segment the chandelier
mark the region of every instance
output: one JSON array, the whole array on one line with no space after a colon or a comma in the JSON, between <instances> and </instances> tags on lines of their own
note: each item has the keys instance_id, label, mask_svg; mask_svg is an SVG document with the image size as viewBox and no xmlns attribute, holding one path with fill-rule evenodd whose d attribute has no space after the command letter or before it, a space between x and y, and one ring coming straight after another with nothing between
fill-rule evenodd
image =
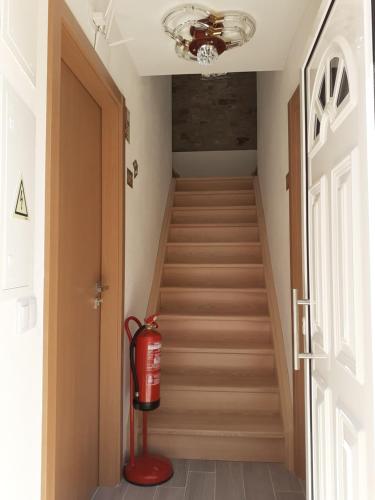
<instances>
[{"instance_id":1,"label":"chandelier","mask_svg":"<svg viewBox=\"0 0 375 500\"><path fill-rule=\"evenodd\" d=\"M161 22L167 35L175 41L175 49L178 56L186 60L195 61L204 65L212 64L223 52L243 45L255 35L256 25L252 17L245 13L237 11L225 11L217 14L205 7L193 4L187 4L177 7L168 12Z\"/></svg>"}]
</instances>

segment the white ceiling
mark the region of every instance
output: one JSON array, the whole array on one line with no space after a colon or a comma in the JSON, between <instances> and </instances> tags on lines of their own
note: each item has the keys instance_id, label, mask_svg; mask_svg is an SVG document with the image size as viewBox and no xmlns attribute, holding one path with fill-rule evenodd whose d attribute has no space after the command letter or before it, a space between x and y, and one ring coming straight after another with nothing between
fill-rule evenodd
<instances>
[{"instance_id":1,"label":"white ceiling","mask_svg":"<svg viewBox=\"0 0 375 500\"><path fill-rule=\"evenodd\" d=\"M183 60L177 57L174 50L174 42L166 36L161 25L161 20L167 11L186 2L175 0L151 0L147 2L140 0L113 0L116 24L125 39L130 54L140 75L190 74L197 73L202 73L205 68L210 72L263 71L283 69L286 58L296 29L309 0L214 0L198 2L217 12L224 10L241 10L247 12L256 20L257 30L253 39L242 47L231 50L221 55L217 62L208 67L200 66L196 63Z\"/></svg>"}]
</instances>

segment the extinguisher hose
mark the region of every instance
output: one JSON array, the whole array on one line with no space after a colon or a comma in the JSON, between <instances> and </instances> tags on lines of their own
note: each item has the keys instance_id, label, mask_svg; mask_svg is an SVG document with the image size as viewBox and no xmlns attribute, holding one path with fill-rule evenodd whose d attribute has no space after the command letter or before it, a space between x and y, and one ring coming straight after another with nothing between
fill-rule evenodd
<instances>
[{"instance_id":1,"label":"extinguisher hose","mask_svg":"<svg viewBox=\"0 0 375 500\"><path fill-rule=\"evenodd\" d=\"M137 400L139 399L139 382L137 374L135 360L135 356L136 340L139 335L146 329L146 325L143 325L135 332L132 338L130 345L130 362L131 370L133 375L134 387L134 399Z\"/></svg>"}]
</instances>

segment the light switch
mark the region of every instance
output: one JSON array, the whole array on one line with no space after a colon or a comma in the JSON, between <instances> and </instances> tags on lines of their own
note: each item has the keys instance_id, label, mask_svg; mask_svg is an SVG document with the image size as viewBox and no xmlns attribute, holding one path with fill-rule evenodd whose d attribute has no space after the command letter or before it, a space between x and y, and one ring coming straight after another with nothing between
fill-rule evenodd
<instances>
[{"instance_id":1,"label":"light switch","mask_svg":"<svg viewBox=\"0 0 375 500\"><path fill-rule=\"evenodd\" d=\"M16 330L18 334L22 334L35 327L36 323L36 297L32 296L27 297L23 297L18 299L16 305L16 311L17 325Z\"/></svg>"}]
</instances>

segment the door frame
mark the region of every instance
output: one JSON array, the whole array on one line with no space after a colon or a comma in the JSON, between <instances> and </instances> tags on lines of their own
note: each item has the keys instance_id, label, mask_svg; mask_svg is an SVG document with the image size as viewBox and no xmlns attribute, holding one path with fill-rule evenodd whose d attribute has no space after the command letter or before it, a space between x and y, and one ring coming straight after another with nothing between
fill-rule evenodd
<instances>
[{"instance_id":1,"label":"door frame","mask_svg":"<svg viewBox=\"0 0 375 500\"><path fill-rule=\"evenodd\" d=\"M116 485L120 480L123 455L122 433L123 395L123 342L122 329L124 310L124 235L125 231L124 196L124 113L125 105L124 98L63 0L49 0L48 62L47 77L47 115L46 202L44 326L43 397L42 493L43 500L55 500L56 473L56 416L57 363L59 356L57 349L57 316L58 296L56 284L59 272L58 238L59 230L59 207L60 89L62 60L71 69L102 109L102 276L104 284L109 286L101 310L100 343L99 454L99 485Z\"/></svg>"},{"instance_id":2,"label":"door frame","mask_svg":"<svg viewBox=\"0 0 375 500\"><path fill-rule=\"evenodd\" d=\"M287 189L289 193L289 205L290 277L291 289L298 289L299 298L302 298L303 280L302 237L302 212L301 189L301 100L300 95L301 89L299 85L294 92L288 103L288 132L289 154L289 171L287 177ZM302 363L299 371L293 370L293 439L294 471L296 475L302 479L306 478L305 408L304 363ZM302 318L299 314L300 327L299 332L299 345L304 347L304 336L302 332ZM293 310L291 309L291 317L293 317Z\"/></svg>"}]
</instances>

